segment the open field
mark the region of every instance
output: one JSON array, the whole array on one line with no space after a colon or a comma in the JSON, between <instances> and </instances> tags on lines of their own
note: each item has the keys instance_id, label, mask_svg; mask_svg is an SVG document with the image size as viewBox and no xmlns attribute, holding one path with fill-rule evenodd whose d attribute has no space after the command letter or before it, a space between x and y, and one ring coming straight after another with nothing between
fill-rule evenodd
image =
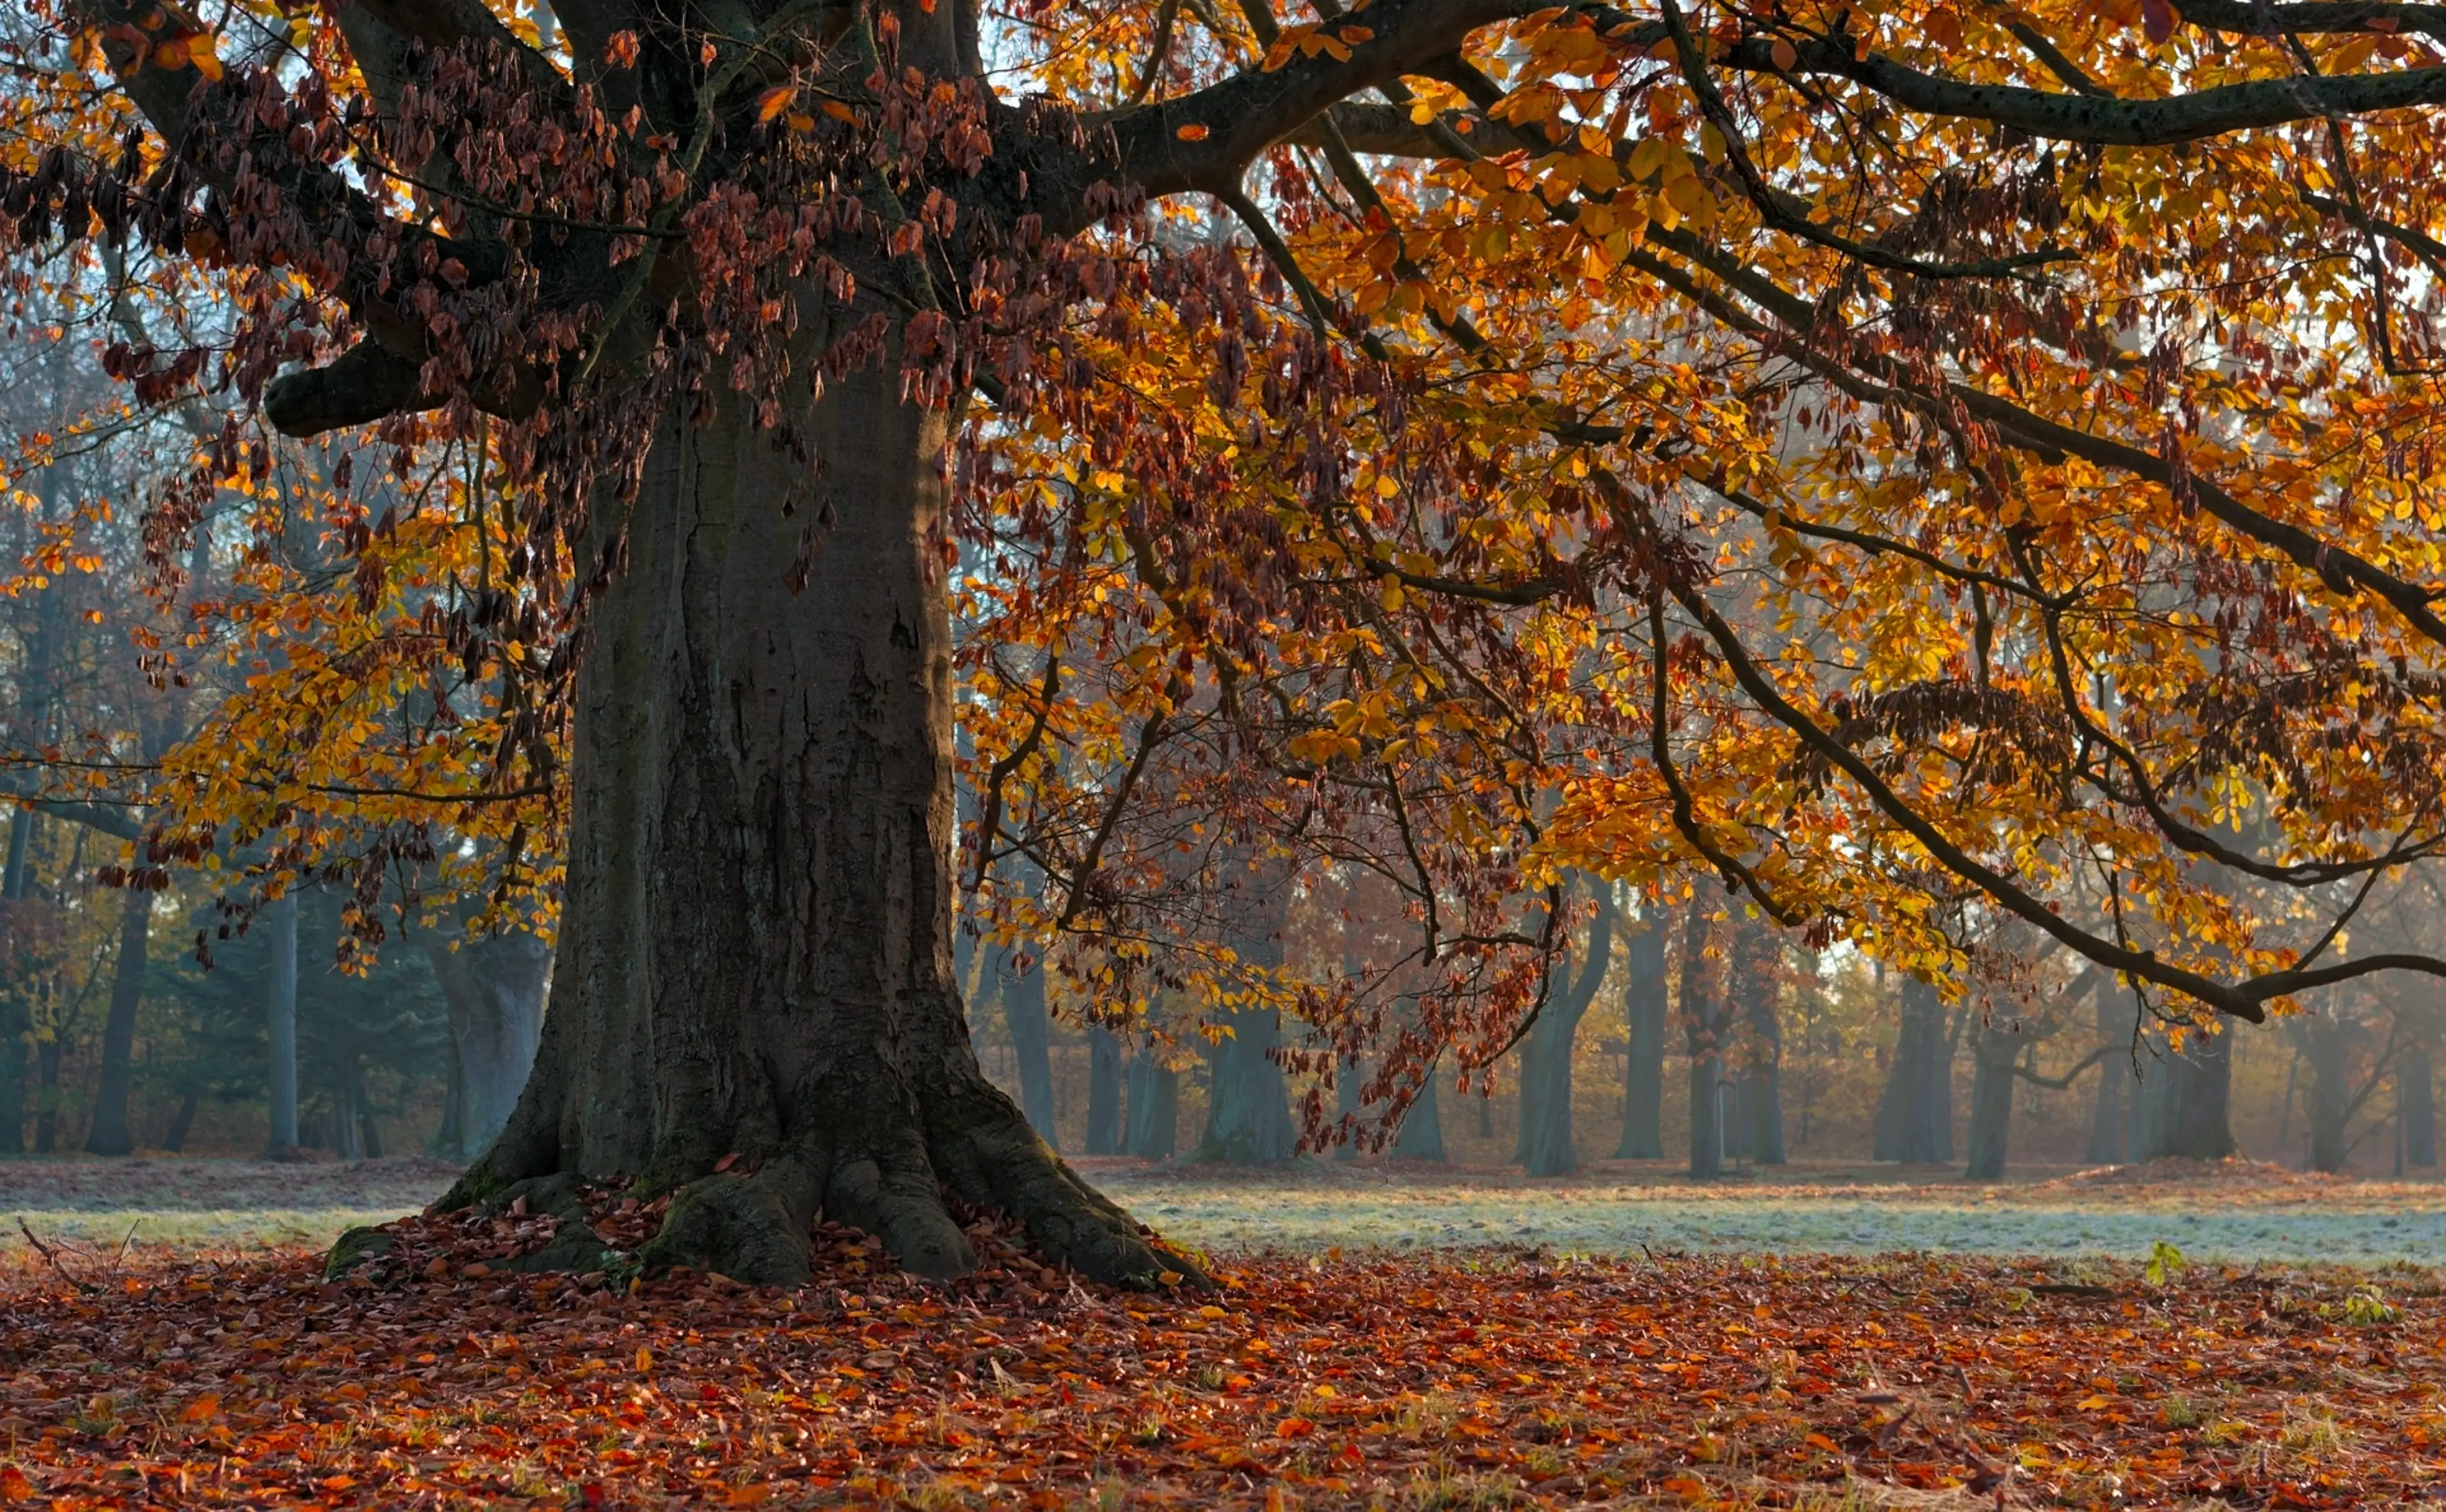
<instances>
[{"instance_id":1,"label":"open field","mask_svg":"<svg viewBox=\"0 0 2446 1512\"><path fill-rule=\"evenodd\" d=\"M2242 1162L2205 1167L2173 1163L1974 1185L1937 1172L1870 1167L1803 1166L1718 1184L1687 1184L1664 1164L1604 1163L1575 1180L1532 1182L1502 1168L1439 1169L1308 1161L1280 1171L1237 1172L1096 1158L1077 1164L1135 1214L1187 1246L1220 1253L1525 1245L1596 1256L1677 1251L1854 1254L1907 1250L1967 1254L2133 1257L2163 1240L2196 1259L2239 1262L2435 1263L2446 1259L2446 1182L2351 1182ZM133 1245L192 1250L324 1244L348 1226L382 1222L419 1209L447 1186L455 1168L423 1159L284 1165L243 1160L0 1161L0 1251L24 1244L16 1223L89 1247Z\"/></svg>"}]
</instances>

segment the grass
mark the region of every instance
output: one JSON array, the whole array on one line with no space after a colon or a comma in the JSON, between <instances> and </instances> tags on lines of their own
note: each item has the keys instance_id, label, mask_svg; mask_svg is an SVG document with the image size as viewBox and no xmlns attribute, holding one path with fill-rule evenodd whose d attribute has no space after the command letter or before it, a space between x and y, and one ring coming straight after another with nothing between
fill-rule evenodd
<instances>
[{"instance_id":1,"label":"grass","mask_svg":"<svg viewBox=\"0 0 2446 1512\"><path fill-rule=\"evenodd\" d=\"M1571 1181L1533 1183L1503 1169L1419 1170L1312 1161L1268 1172L1232 1172L1094 1159L1081 1167L1124 1205L1180 1242L1213 1252L1506 1247L1592 1254L1686 1251L1879 1253L1894 1251L2130 1257L2169 1241L2196 1261L2422 1263L2446 1249L2446 1184L2345 1182L2247 1165L2146 1173L2098 1173L1981 1186L1938 1173L1872 1167L1800 1167L1760 1178L1700 1185L1678 1180L1666 1167L1609 1164ZM134 1230L134 1245L202 1250L326 1245L348 1226L382 1222L420 1208L448 1185L451 1167L417 1159L295 1166L248 1161L57 1159L0 1161L0 1254L25 1247L16 1222L49 1240L114 1253Z\"/></svg>"}]
</instances>

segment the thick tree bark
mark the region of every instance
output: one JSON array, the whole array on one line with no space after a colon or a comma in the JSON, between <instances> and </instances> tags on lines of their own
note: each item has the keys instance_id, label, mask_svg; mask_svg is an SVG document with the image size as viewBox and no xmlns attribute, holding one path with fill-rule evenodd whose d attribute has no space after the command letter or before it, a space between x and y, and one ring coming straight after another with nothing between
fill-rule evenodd
<instances>
[{"instance_id":1,"label":"thick tree bark","mask_svg":"<svg viewBox=\"0 0 2446 1512\"><path fill-rule=\"evenodd\" d=\"M263 925L268 929L269 966L267 995L268 1082L270 1111L269 1155L278 1158L296 1148L299 1141L296 1038L297 1019L297 897L290 891L269 906Z\"/></svg>"},{"instance_id":2,"label":"thick tree bark","mask_svg":"<svg viewBox=\"0 0 2446 1512\"><path fill-rule=\"evenodd\" d=\"M485 1150L505 1126L533 1066L541 1031L544 996L552 972L552 949L539 936L521 930L454 942L428 935L424 949L446 1003L452 1050L453 1140L446 1155L466 1160Z\"/></svg>"},{"instance_id":3,"label":"thick tree bark","mask_svg":"<svg viewBox=\"0 0 2446 1512\"><path fill-rule=\"evenodd\" d=\"M1042 962L1025 949L1002 953L996 961L997 991L1018 1068L1022 1108L1031 1127L1047 1145L1058 1149L1057 1111L1050 1059L1050 1022Z\"/></svg>"},{"instance_id":4,"label":"thick tree bark","mask_svg":"<svg viewBox=\"0 0 2446 1512\"><path fill-rule=\"evenodd\" d=\"M1176 1151L1179 1072L1157 1063L1151 1052L1142 1052L1132 1058L1129 1066L1125 1152L1136 1157L1154 1160L1168 1159Z\"/></svg>"},{"instance_id":5,"label":"thick tree bark","mask_svg":"<svg viewBox=\"0 0 2446 1512\"><path fill-rule=\"evenodd\" d=\"M25 1152L26 1088L33 1024L28 984L11 971L9 980L0 983L0 1156ZM8 924L12 929L23 924L20 905L27 892L28 852L37 816L31 809L21 806L11 811L5 871L0 871L0 903L9 908ZM0 964L11 968L24 963L13 959L21 942L5 941L11 959Z\"/></svg>"},{"instance_id":6,"label":"thick tree bark","mask_svg":"<svg viewBox=\"0 0 2446 1512\"><path fill-rule=\"evenodd\" d=\"M1603 900L1590 925L1580 966L1545 1007L1522 1047L1517 1158L1532 1177L1569 1175L1577 1167L1572 1132L1572 1062L1577 1032L1610 963L1615 918L1610 900Z\"/></svg>"},{"instance_id":7,"label":"thick tree bark","mask_svg":"<svg viewBox=\"0 0 2446 1512\"><path fill-rule=\"evenodd\" d=\"M1087 1032L1089 1054L1089 1082L1084 1150L1088 1155L1111 1155L1120 1152L1122 1122L1122 1053L1120 1037L1107 1028L1091 1024Z\"/></svg>"},{"instance_id":8,"label":"thick tree bark","mask_svg":"<svg viewBox=\"0 0 2446 1512\"><path fill-rule=\"evenodd\" d=\"M1668 917L1652 909L1628 930L1625 1006L1628 1048L1624 1122L1616 1155L1618 1159L1663 1159L1661 1131L1668 991L1665 976L1665 950Z\"/></svg>"},{"instance_id":9,"label":"thick tree bark","mask_svg":"<svg viewBox=\"0 0 2446 1512\"><path fill-rule=\"evenodd\" d=\"M2405 1165L2428 1169L2437 1167L2437 1111L2432 1052L2426 1041L2413 1040L2400 1048L2394 1067L2396 1111L2400 1128L2399 1148Z\"/></svg>"},{"instance_id":10,"label":"thick tree bark","mask_svg":"<svg viewBox=\"0 0 2446 1512\"><path fill-rule=\"evenodd\" d=\"M1946 1164L1953 1158L1951 1121L1952 1044L1943 1005L1934 985L1906 975L1900 993L1900 1027L1877 1116L1874 1159L1910 1164Z\"/></svg>"},{"instance_id":11,"label":"thick tree bark","mask_svg":"<svg viewBox=\"0 0 2446 1512\"><path fill-rule=\"evenodd\" d=\"M648 1265L689 1263L758 1283L803 1280L816 1212L876 1234L903 1267L931 1278L966 1273L975 1258L943 1196L1014 1213L1043 1254L1107 1280L1147 1285L1184 1263L1156 1253L1126 1215L1074 1176L977 1065L954 978L950 637L943 566L946 418L900 401L895 361L841 377L800 419L821 471L813 476L712 379L703 422L668 421L625 512L605 498L593 551L623 532L626 562L594 605L576 700L571 825L558 961L534 1073L503 1134L444 1201L462 1205L561 1175L625 1176L676 1194L663 1231L640 1256Z\"/></svg>"},{"instance_id":12,"label":"thick tree bark","mask_svg":"<svg viewBox=\"0 0 2446 1512\"><path fill-rule=\"evenodd\" d=\"M2238 1147L2230 1129L2229 1109L2231 1069L2231 1031L2213 1034L2191 1033L2183 1055L2166 1055L2151 1067L2143 1085L2144 1129L2138 1150L2141 1159L2174 1157L2219 1161L2234 1154Z\"/></svg>"},{"instance_id":13,"label":"thick tree bark","mask_svg":"<svg viewBox=\"0 0 2446 1512\"><path fill-rule=\"evenodd\" d=\"M134 1034L142 997L153 893L129 887L122 899L120 941L102 1047L102 1057L92 1120L86 1146L87 1153L121 1157L134 1152L129 1112L133 1075Z\"/></svg>"}]
</instances>

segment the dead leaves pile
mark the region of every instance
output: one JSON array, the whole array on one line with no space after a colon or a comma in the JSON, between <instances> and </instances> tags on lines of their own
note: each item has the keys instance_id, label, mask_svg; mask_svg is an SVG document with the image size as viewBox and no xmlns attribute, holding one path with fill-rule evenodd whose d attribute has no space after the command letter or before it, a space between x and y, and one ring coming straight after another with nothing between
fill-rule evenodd
<instances>
[{"instance_id":1,"label":"dead leaves pile","mask_svg":"<svg viewBox=\"0 0 2446 1512\"><path fill-rule=\"evenodd\" d=\"M2243 1505L2339 1506L2446 1494L2446 1304L2427 1274L2187 1271L2157 1287L2128 1267L2065 1279L2061 1266L1943 1259L1560 1260L1535 1254L1248 1260L1225 1266L1214 1296L1154 1297L1105 1292L1035 1266L1002 1234L979 1231L990 1276L938 1289L896 1275L870 1241L827 1229L818 1284L789 1294L690 1275L650 1279L501 1275L478 1258L503 1236L429 1220L393 1283L325 1284L310 1257L147 1266L115 1275L23 1267L0 1279L0 1503L366 1505L517 1497L571 1506L730 1503L1068 1504L1103 1499L1234 1505L1581 1503L1653 1497L1782 1504L1866 1485L1962 1492L2014 1504L2228 1501Z\"/></svg>"}]
</instances>

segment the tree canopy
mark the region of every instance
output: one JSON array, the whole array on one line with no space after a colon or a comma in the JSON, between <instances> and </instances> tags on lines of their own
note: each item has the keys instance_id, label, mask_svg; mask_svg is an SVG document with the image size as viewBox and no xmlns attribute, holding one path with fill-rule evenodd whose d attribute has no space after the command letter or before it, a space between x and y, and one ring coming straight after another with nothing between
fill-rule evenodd
<instances>
[{"instance_id":1,"label":"tree canopy","mask_svg":"<svg viewBox=\"0 0 2446 1512\"><path fill-rule=\"evenodd\" d=\"M138 723L17 742L21 794L145 815L135 865L347 869L372 934L386 882L550 912L567 843L570 713L593 603L637 561L625 523L662 413L745 404L800 478L774 506L796 523L795 590L856 502L801 402L881 368L905 404L939 411L951 506L933 542L958 615L967 884L1122 1006L1186 983L1218 1003L1289 994L1341 1043L1391 1036L1390 1092L1456 1043L1470 1067L1512 1045L1550 990L1571 870L1671 893L1706 872L1774 922L1944 978L1977 921L2009 920L2119 978L2166 1014L2261 1017L2293 994L2386 969L2446 974L2429 954L2353 948L2355 910L2436 860L2442 830L2437 299L2446 225L2433 159L2446 18L2377 0L1552 5L1477 0L638 4L572 0L532 14L469 0L344 0L317 9L145 0L15 0L0 196L20 319L97 352L116 392L25 443L16 486L91 436L184 420L175 464L90 495L27 563L22 591L110 520L141 516L124 615L160 680L215 661L221 701L171 751L146 752ZM1414 926L1352 983L1307 981L1232 944L1232 895L1314 863L1372 879ZM235 511L247 546L235 588L164 636L199 528Z\"/></svg>"}]
</instances>

